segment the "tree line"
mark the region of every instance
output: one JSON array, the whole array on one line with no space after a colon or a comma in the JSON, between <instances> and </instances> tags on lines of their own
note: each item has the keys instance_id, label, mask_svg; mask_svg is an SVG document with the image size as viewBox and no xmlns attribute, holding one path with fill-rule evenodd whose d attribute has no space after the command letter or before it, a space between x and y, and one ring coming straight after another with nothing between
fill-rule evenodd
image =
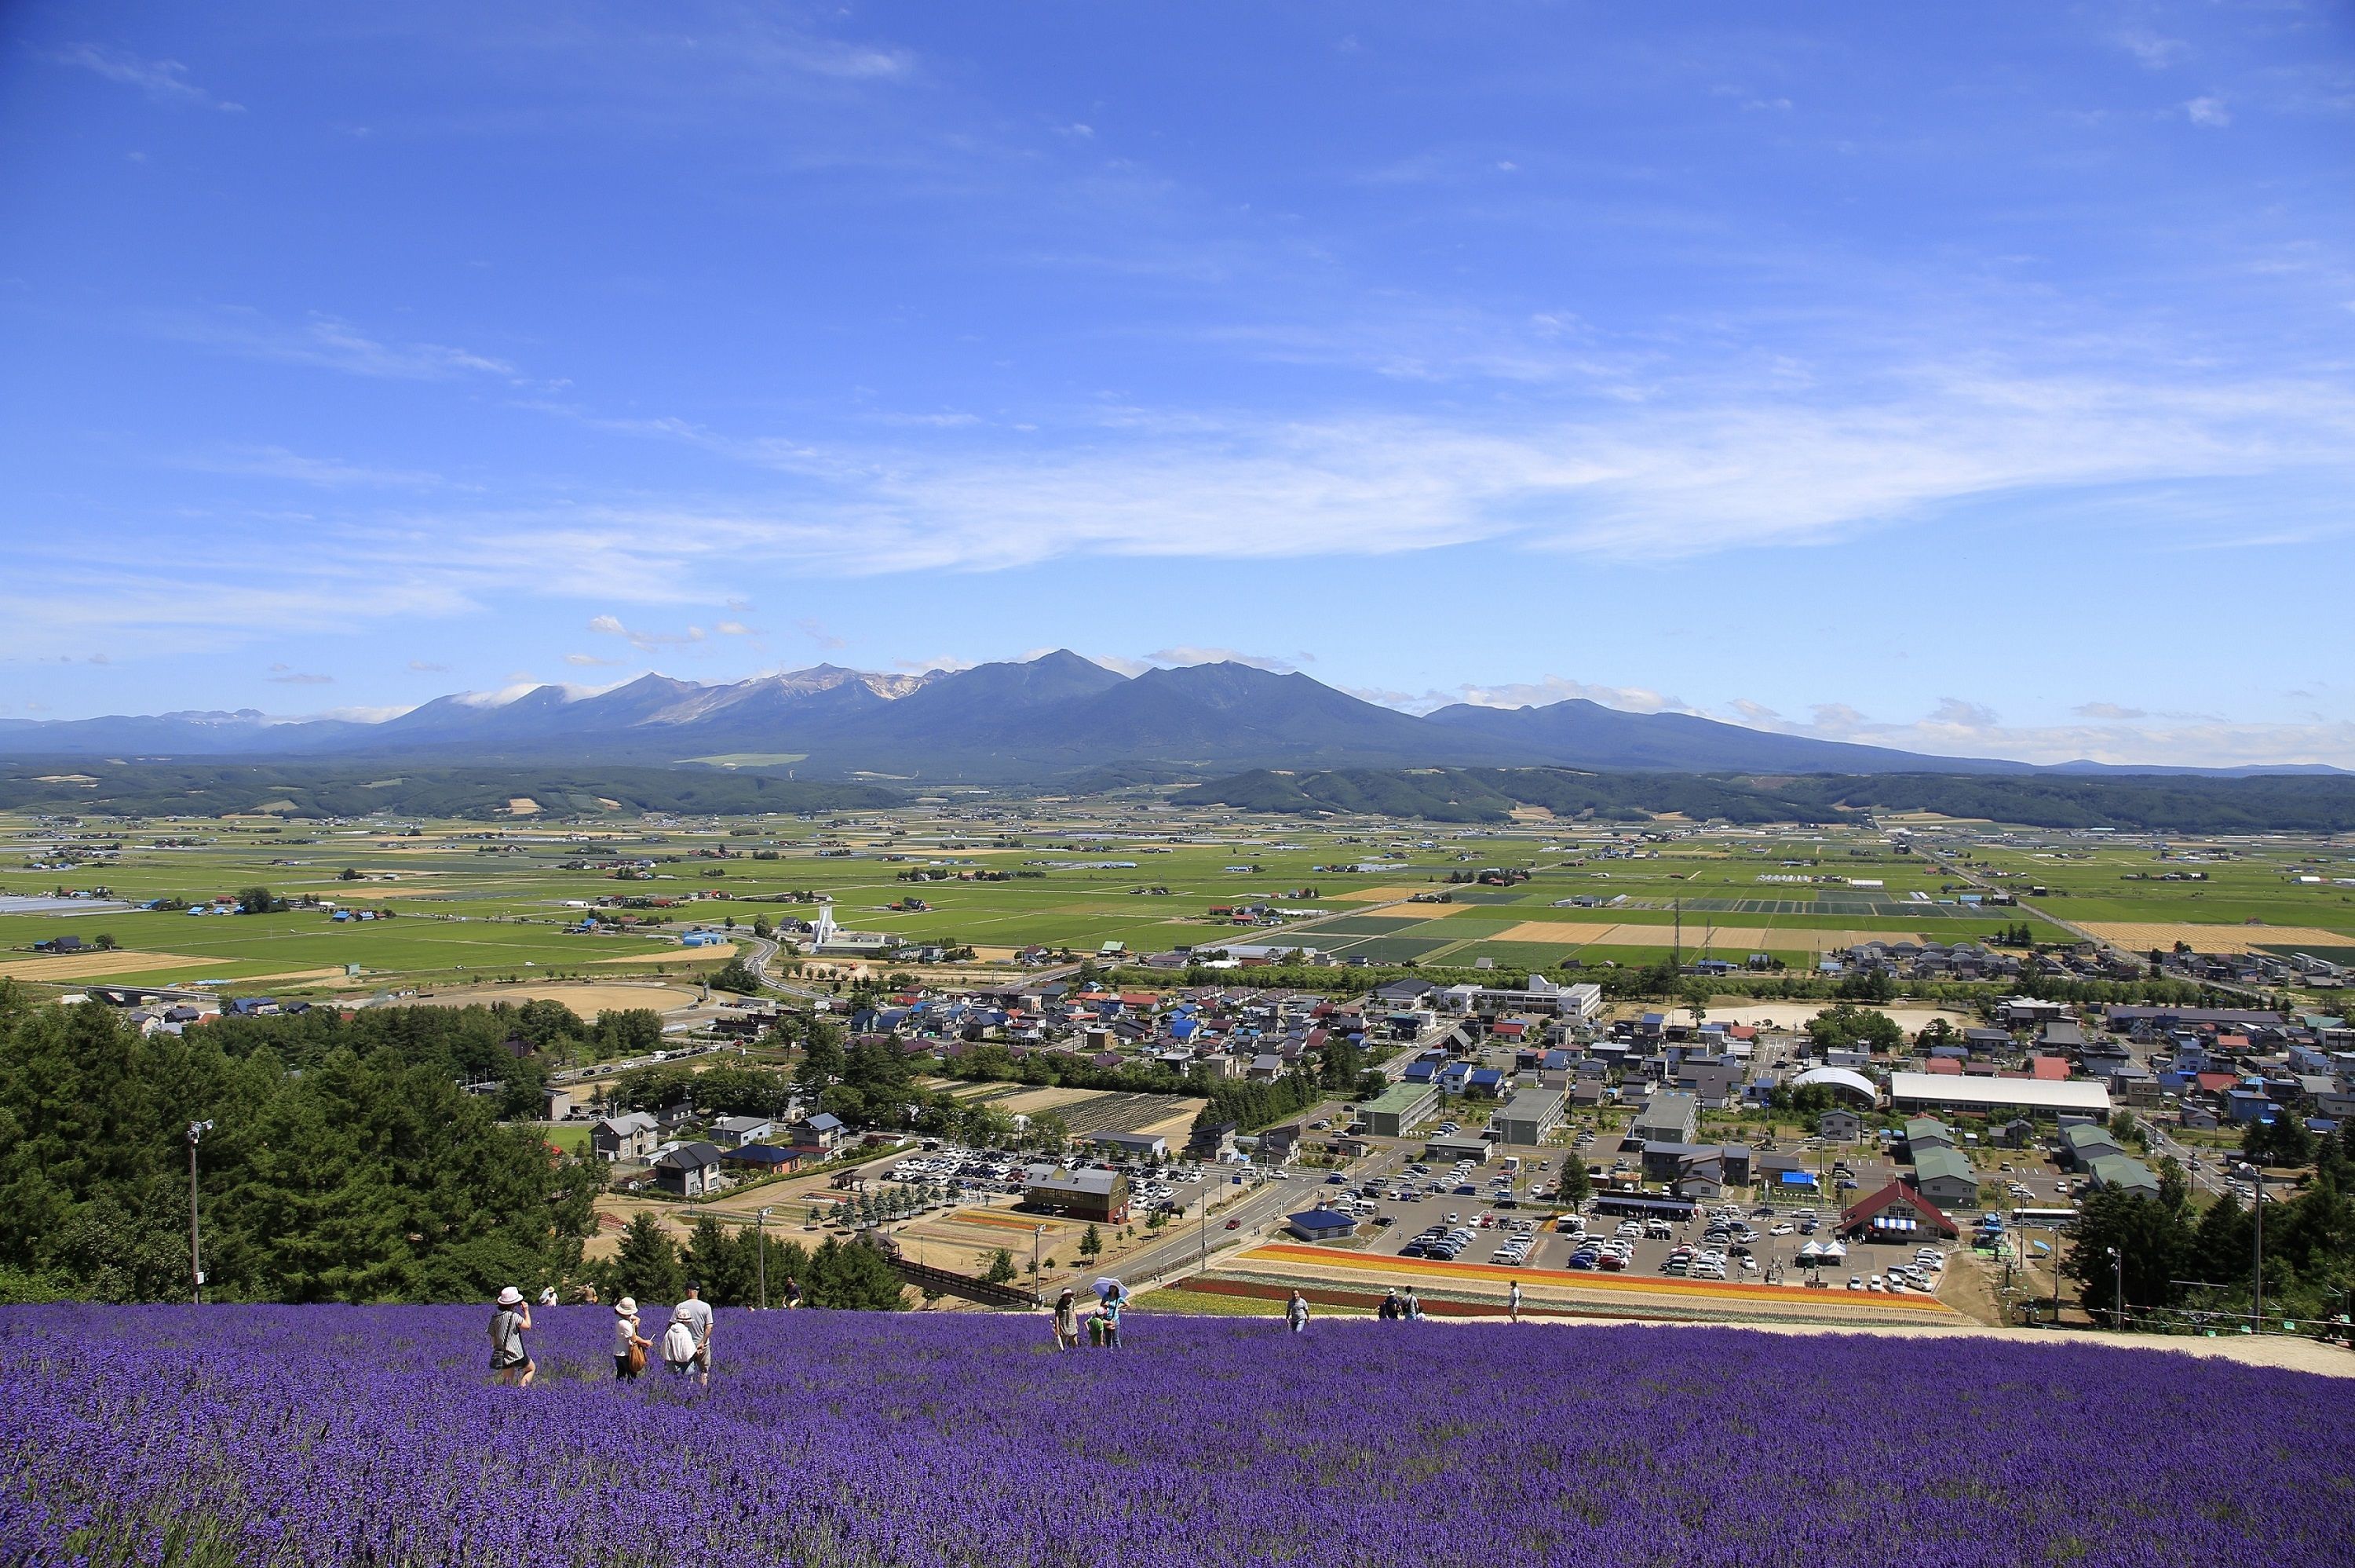
<instances>
[{"instance_id":1,"label":"tree line","mask_svg":"<svg viewBox=\"0 0 2355 1568\"><path fill-rule=\"evenodd\" d=\"M200 1033L233 1056L266 1050L290 1068L305 1069L340 1050L366 1056L385 1051L407 1065L440 1072L458 1083L496 1083L501 1086L491 1106L501 1118L538 1118L548 1074L553 1067L652 1051L663 1043L661 1014L652 1010L614 1010L586 1022L559 1001L535 1000L453 1008L421 1006L367 1008L346 1013L330 1005L267 1016L224 1015L200 1026ZM528 1049L520 1054L508 1044L517 1040Z\"/></svg>"},{"instance_id":2,"label":"tree line","mask_svg":"<svg viewBox=\"0 0 2355 1568\"><path fill-rule=\"evenodd\" d=\"M2099 1318L2115 1319L2122 1275L2126 1317L2160 1309L2246 1313L2254 1307L2256 1217L2229 1194L2199 1210L2186 1174L2171 1156L2158 1162L2159 1194L2154 1197L2103 1187L2083 1199L2062 1270L2081 1286L2083 1304ZM2264 1205L2264 1284L2267 1315L2316 1319L2355 1308L2355 1121L2319 1139L2286 1117L2271 1128L2250 1128L2243 1151L2263 1160L2301 1152L2315 1161L2315 1175L2295 1197Z\"/></svg>"},{"instance_id":3,"label":"tree line","mask_svg":"<svg viewBox=\"0 0 2355 1568\"><path fill-rule=\"evenodd\" d=\"M602 1168L562 1155L529 1131L500 1126L489 1100L464 1092L443 1061L421 1059L388 1037L324 1037L296 1019L266 1020L293 1049L282 1054L271 1030L234 1030L229 1021L148 1036L98 1004L34 1005L11 983L0 981L0 1298L72 1297L126 1301L186 1298L189 1292L189 1125L209 1121L196 1150L208 1298L296 1302L478 1300L503 1285L554 1285L579 1272Z\"/></svg>"},{"instance_id":4,"label":"tree line","mask_svg":"<svg viewBox=\"0 0 2355 1568\"><path fill-rule=\"evenodd\" d=\"M581 1273L609 1302L628 1294L643 1301L671 1303L681 1298L687 1280L694 1280L703 1299L723 1308L758 1306L764 1262L768 1304L773 1308L785 1304L788 1280L798 1288L804 1307L890 1311L904 1305L900 1282L879 1250L827 1237L814 1249L756 1228L729 1229L709 1214L698 1219L682 1248L650 1213L640 1213L625 1229L614 1258L591 1262Z\"/></svg>"}]
</instances>

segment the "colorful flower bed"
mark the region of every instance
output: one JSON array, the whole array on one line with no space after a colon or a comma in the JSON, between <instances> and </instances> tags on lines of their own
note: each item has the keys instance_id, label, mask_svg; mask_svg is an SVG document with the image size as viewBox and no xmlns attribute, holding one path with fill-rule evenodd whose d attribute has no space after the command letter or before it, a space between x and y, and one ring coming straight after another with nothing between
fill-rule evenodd
<instances>
[{"instance_id":1,"label":"colorful flower bed","mask_svg":"<svg viewBox=\"0 0 2355 1568\"><path fill-rule=\"evenodd\" d=\"M12 1375L1 1432L0 1559L11 1563L839 1564L2289 1564L2355 1563L2355 1477L2344 1441L2347 1383L2154 1352L1681 1330L1315 1323L1299 1338L1271 1323L1131 1316L1126 1350L1056 1354L1041 1318L723 1312L708 1393L654 1371L641 1386L614 1384L602 1309L544 1309L531 1339L540 1377L528 1391L488 1385L486 1308L46 1308L0 1309L0 1352Z\"/></svg>"}]
</instances>

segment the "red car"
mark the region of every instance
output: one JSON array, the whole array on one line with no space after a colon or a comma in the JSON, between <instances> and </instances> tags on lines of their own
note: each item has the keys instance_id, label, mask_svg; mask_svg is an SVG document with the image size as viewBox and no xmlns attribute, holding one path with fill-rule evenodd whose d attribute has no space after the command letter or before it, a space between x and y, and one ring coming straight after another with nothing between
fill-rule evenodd
<instances>
[{"instance_id":1,"label":"red car","mask_svg":"<svg viewBox=\"0 0 2355 1568\"><path fill-rule=\"evenodd\" d=\"M1240 1218L1231 1218L1225 1224L1224 1229L1232 1230L1240 1229Z\"/></svg>"}]
</instances>

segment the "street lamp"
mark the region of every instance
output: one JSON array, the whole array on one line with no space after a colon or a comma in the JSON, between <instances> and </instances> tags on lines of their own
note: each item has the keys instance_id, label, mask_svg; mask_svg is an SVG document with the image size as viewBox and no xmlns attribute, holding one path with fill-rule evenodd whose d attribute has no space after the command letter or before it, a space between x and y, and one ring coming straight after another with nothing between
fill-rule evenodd
<instances>
[{"instance_id":1,"label":"street lamp","mask_svg":"<svg viewBox=\"0 0 2355 1568\"><path fill-rule=\"evenodd\" d=\"M189 1150L190 1194L190 1248L192 1304L201 1306L204 1274L201 1265L200 1234L197 1175L197 1147L201 1137L215 1127L211 1120L189 1122L186 1133Z\"/></svg>"},{"instance_id":2,"label":"street lamp","mask_svg":"<svg viewBox=\"0 0 2355 1568\"><path fill-rule=\"evenodd\" d=\"M2263 1256L2264 1171L2262 1166L2252 1162L2254 1176L2254 1265L2253 1332L2261 1333L2263 1325Z\"/></svg>"},{"instance_id":3,"label":"street lamp","mask_svg":"<svg viewBox=\"0 0 2355 1568\"><path fill-rule=\"evenodd\" d=\"M759 1280L759 1295L760 1309L767 1310L765 1268L765 1222L773 1211L773 1206L762 1206L756 1211L756 1255Z\"/></svg>"},{"instance_id":4,"label":"street lamp","mask_svg":"<svg viewBox=\"0 0 2355 1568\"><path fill-rule=\"evenodd\" d=\"M2105 1254L2114 1261L2115 1268L2114 1323L2121 1331L2125 1326L2126 1304L2123 1287L2123 1253L2118 1247L2106 1247Z\"/></svg>"}]
</instances>

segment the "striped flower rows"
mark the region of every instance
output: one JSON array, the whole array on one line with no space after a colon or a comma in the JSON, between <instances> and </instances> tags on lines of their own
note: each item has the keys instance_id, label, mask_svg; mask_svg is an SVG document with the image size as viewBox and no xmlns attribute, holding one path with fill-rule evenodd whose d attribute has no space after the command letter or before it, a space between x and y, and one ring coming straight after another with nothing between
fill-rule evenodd
<instances>
[{"instance_id":1,"label":"striped flower rows","mask_svg":"<svg viewBox=\"0 0 2355 1568\"><path fill-rule=\"evenodd\" d=\"M1322 1321L1296 1338L1268 1323L1131 1316L1124 1351L1056 1354L1043 1319L968 1315L721 1314L713 1386L613 1383L606 1313L585 1307L539 1312L537 1387L488 1386L484 1308L0 1309L0 1354L12 1372L0 1492L0 1562L30 1563L603 1564L1879 1564L2286 1565L2355 1562L2355 1487L2343 1441L2347 1383L2179 1356L2091 1349L1765 1335L1715 1329L1466 1329Z\"/></svg>"}]
</instances>

